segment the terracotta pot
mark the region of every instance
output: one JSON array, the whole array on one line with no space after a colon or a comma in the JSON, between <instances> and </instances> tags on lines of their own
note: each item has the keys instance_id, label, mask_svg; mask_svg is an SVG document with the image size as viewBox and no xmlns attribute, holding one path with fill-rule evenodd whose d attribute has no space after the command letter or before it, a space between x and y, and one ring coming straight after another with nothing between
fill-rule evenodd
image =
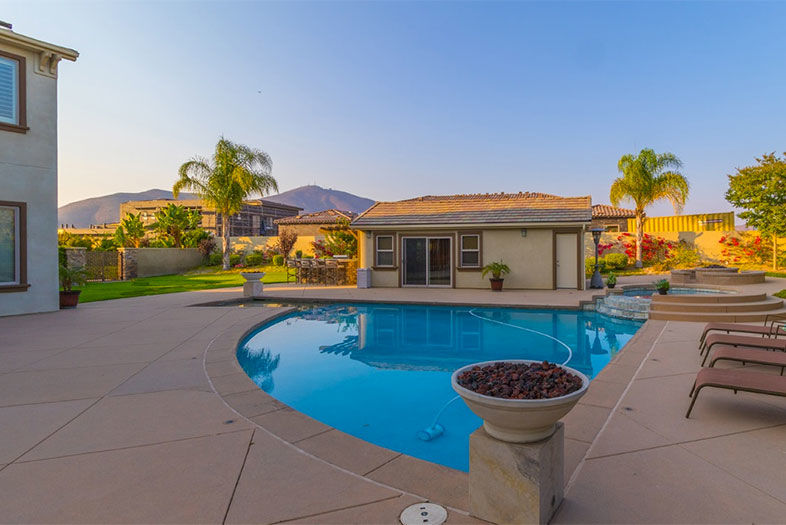
<instances>
[{"instance_id":1,"label":"terracotta pot","mask_svg":"<svg viewBox=\"0 0 786 525\"><path fill-rule=\"evenodd\" d=\"M500 291L502 290L503 284L504 279L500 278L496 279L497 278L490 278L491 289L494 291Z\"/></svg>"},{"instance_id":2,"label":"terracotta pot","mask_svg":"<svg viewBox=\"0 0 786 525\"><path fill-rule=\"evenodd\" d=\"M459 394L470 409L484 421L483 426L489 435L503 441L517 443L525 443L537 441L547 438L554 432L556 423L569 412L586 392L589 385L589 378L577 370L563 366L561 368L581 378L583 383L580 389L567 395L549 399L506 399L483 395L460 386L457 382L457 377L463 372L476 366L487 366L498 362L517 363L536 363L541 361L523 360L504 360L475 363L461 368L455 371L451 378L452 387Z\"/></svg>"},{"instance_id":3,"label":"terracotta pot","mask_svg":"<svg viewBox=\"0 0 786 525\"><path fill-rule=\"evenodd\" d=\"M60 291L59 296L60 308L75 308L77 305L79 300L80 290L75 290L71 291Z\"/></svg>"}]
</instances>

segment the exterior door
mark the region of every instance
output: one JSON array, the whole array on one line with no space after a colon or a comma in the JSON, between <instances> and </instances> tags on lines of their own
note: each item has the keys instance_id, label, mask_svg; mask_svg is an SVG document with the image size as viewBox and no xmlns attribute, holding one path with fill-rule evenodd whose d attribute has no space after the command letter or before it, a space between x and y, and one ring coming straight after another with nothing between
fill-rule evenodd
<instances>
[{"instance_id":1,"label":"exterior door","mask_svg":"<svg viewBox=\"0 0 786 525\"><path fill-rule=\"evenodd\" d=\"M402 241L402 258L403 265L402 285L407 286L441 286L448 287L452 285L452 250L450 238L404 237Z\"/></svg>"},{"instance_id":2,"label":"exterior door","mask_svg":"<svg viewBox=\"0 0 786 525\"><path fill-rule=\"evenodd\" d=\"M576 233L556 233L556 288L578 289L578 241Z\"/></svg>"}]
</instances>

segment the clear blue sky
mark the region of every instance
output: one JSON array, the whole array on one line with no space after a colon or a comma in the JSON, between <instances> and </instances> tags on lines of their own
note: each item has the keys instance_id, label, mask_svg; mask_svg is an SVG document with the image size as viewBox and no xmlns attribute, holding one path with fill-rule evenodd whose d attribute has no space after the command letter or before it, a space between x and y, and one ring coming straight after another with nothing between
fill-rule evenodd
<instances>
[{"instance_id":1,"label":"clear blue sky","mask_svg":"<svg viewBox=\"0 0 786 525\"><path fill-rule=\"evenodd\" d=\"M539 191L567 195L592 194L595 203L606 202L620 155L647 147L678 154L693 188L686 212L730 210L723 197L727 174L765 152L786 150L786 3L499 3L269 3L255 2L3 3L0 18L11 21L18 32L74 48L82 54L77 62L60 64L60 204L105 193L172 187L178 165L195 154L209 154L219 135L266 150L274 159L274 173L283 191L311 182L385 201L426 194L508 191ZM668 205L655 207L649 214L669 213Z\"/></svg>"}]
</instances>

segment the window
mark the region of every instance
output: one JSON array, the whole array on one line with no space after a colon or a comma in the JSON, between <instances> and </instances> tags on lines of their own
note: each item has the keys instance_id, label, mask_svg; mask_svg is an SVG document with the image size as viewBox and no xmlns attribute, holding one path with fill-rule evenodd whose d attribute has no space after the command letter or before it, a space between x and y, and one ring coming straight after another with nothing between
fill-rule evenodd
<instances>
[{"instance_id":1,"label":"window","mask_svg":"<svg viewBox=\"0 0 786 525\"><path fill-rule=\"evenodd\" d=\"M26 132L26 113L25 58L0 52L0 129L21 132Z\"/></svg>"},{"instance_id":2,"label":"window","mask_svg":"<svg viewBox=\"0 0 786 525\"><path fill-rule=\"evenodd\" d=\"M604 225L605 231L610 232L619 232L620 228L618 224L606 224L608 225Z\"/></svg>"},{"instance_id":3,"label":"window","mask_svg":"<svg viewBox=\"0 0 786 525\"><path fill-rule=\"evenodd\" d=\"M385 266L389 267L394 266L393 236L376 236L376 266Z\"/></svg>"},{"instance_id":4,"label":"window","mask_svg":"<svg viewBox=\"0 0 786 525\"><path fill-rule=\"evenodd\" d=\"M460 266L466 268L476 268L480 267L480 234L464 234L460 236Z\"/></svg>"},{"instance_id":5,"label":"window","mask_svg":"<svg viewBox=\"0 0 786 525\"><path fill-rule=\"evenodd\" d=\"M0 291L26 289L26 228L25 224L26 218L26 205L22 203L16 203L0 201Z\"/></svg>"}]
</instances>

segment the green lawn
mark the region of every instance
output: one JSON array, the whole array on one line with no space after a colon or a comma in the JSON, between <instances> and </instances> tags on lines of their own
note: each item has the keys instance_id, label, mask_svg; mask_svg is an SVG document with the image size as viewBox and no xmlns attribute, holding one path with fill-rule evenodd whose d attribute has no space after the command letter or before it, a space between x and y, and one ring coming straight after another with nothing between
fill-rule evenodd
<instances>
[{"instance_id":1,"label":"green lawn","mask_svg":"<svg viewBox=\"0 0 786 525\"><path fill-rule=\"evenodd\" d=\"M140 278L127 281L105 282L107 283L91 282L81 287L80 302L83 303L121 298L221 288L242 286L244 281L239 270L219 271L209 268L205 268L181 274ZM286 282L286 267L266 266L264 267L243 269L243 271L262 271L267 272L262 282L267 283Z\"/></svg>"}]
</instances>

